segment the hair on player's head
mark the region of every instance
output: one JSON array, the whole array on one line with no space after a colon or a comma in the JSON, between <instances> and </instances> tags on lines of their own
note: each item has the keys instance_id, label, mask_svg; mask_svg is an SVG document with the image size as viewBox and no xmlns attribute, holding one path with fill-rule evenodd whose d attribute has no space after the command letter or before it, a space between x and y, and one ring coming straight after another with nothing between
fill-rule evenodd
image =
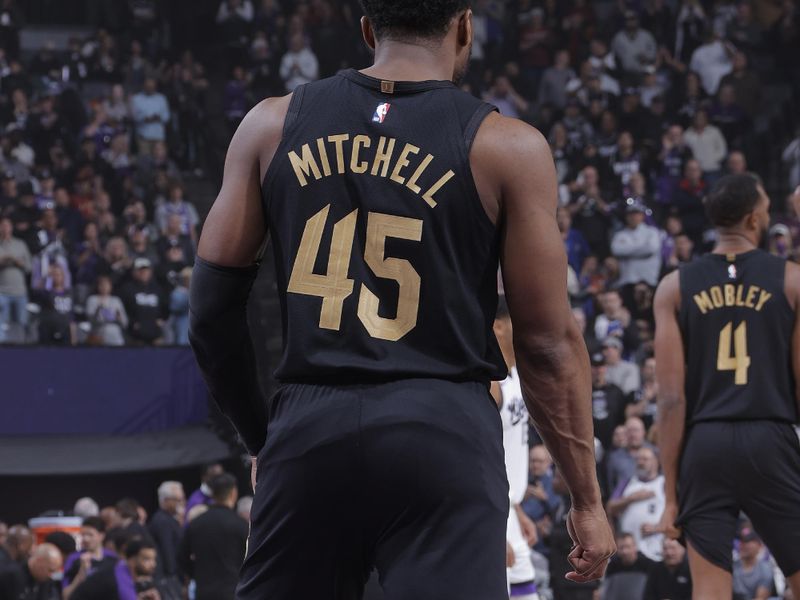
<instances>
[{"instance_id":1,"label":"hair on player's head","mask_svg":"<svg viewBox=\"0 0 800 600\"><path fill-rule=\"evenodd\" d=\"M426 38L435 39L442 38L447 32L452 18L470 7L470 0L361 0L361 4L377 38L404 39Z\"/></svg>"},{"instance_id":2,"label":"hair on player's head","mask_svg":"<svg viewBox=\"0 0 800 600\"><path fill-rule=\"evenodd\" d=\"M757 205L760 197L759 187L762 181L752 173L725 176L716 183L704 201L706 213L710 221L715 227L726 228L734 227L740 223L744 217L753 211Z\"/></svg>"}]
</instances>

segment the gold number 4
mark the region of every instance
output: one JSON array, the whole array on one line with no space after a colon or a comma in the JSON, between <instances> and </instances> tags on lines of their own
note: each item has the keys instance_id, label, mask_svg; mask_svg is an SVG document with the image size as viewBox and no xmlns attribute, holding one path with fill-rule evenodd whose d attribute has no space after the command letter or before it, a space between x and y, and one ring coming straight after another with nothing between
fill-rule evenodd
<instances>
[{"instance_id":1,"label":"gold number 4","mask_svg":"<svg viewBox=\"0 0 800 600\"><path fill-rule=\"evenodd\" d=\"M748 381L748 370L751 364L751 359L747 353L747 347L746 322L742 322L733 332L733 322L726 325L720 333L718 352L717 367L719 371L735 371L735 385L746 385ZM731 355L731 343L732 331L733 333L733 355Z\"/></svg>"},{"instance_id":2,"label":"gold number 4","mask_svg":"<svg viewBox=\"0 0 800 600\"><path fill-rule=\"evenodd\" d=\"M370 212L368 216L365 262L378 277L397 281L399 285L397 316L393 319L378 316L379 299L365 284L361 287L357 312L359 318L372 337L392 341L399 340L417 325L421 279L419 275L407 260L385 257L385 243L387 238L421 241L423 224L421 220ZM353 293L354 281L348 277L358 210L352 212L334 225L326 275L315 274L313 270L330 209L328 205L307 221L287 288L288 292L323 298L319 324L320 328L339 331L344 301Z\"/></svg>"}]
</instances>

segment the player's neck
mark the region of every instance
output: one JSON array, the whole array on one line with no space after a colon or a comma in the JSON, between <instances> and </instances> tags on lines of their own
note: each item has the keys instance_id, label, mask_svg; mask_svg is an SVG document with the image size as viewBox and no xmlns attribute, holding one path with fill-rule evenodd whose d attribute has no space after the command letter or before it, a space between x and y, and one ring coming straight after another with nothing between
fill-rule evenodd
<instances>
[{"instance_id":1,"label":"player's neck","mask_svg":"<svg viewBox=\"0 0 800 600\"><path fill-rule=\"evenodd\" d=\"M724 232L719 232L719 238L712 253L725 255L732 254L741 254L757 249L758 243L745 233L734 231L726 231Z\"/></svg>"},{"instance_id":2,"label":"player's neck","mask_svg":"<svg viewBox=\"0 0 800 600\"><path fill-rule=\"evenodd\" d=\"M361 72L365 74L376 78L394 81L420 81L437 80L452 81L454 70L452 66L454 60L444 48L444 43L442 47L404 41L387 40L380 43L375 50L374 64Z\"/></svg>"}]
</instances>

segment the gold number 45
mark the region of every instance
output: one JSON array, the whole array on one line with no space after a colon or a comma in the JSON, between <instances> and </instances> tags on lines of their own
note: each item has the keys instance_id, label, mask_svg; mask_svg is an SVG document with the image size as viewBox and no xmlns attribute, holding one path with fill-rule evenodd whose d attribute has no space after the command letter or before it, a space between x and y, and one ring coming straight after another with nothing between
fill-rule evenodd
<instances>
[{"instance_id":1,"label":"gold number 45","mask_svg":"<svg viewBox=\"0 0 800 600\"><path fill-rule=\"evenodd\" d=\"M747 353L747 347L746 322L742 322L733 333L733 323L731 322L726 325L720 333L718 352L717 367L718 371L735 371L735 385L746 385L748 381L748 370L751 364L751 359ZM733 355L731 355L731 343L732 331L733 335Z\"/></svg>"},{"instance_id":2,"label":"gold number 45","mask_svg":"<svg viewBox=\"0 0 800 600\"><path fill-rule=\"evenodd\" d=\"M388 237L420 242L423 224L422 220L370 212L368 216L365 261L377 277L398 281L399 293L396 318L392 319L378 316L379 299L364 283L361 287L357 312L359 318L372 337L392 341L399 340L416 326L418 314L421 277L407 260L385 257L385 242ZM307 221L291 274L287 290L291 293L322 297L319 327L336 331L340 329L344 301L353 293L354 281L348 277L358 210L353 211L334 225L326 275L315 274L313 270L330 209L328 205Z\"/></svg>"}]
</instances>

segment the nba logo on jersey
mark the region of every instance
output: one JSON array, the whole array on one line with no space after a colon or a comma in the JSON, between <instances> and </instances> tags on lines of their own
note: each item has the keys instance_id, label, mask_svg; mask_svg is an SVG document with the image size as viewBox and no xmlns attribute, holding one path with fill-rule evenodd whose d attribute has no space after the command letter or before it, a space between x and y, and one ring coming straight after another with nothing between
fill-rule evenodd
<instances>
[{"instance_id":1,"label":"nba logo on jersey","mask_svg":"<svg viewBox=\"0 0 800 600\"><path fill-rule=\"evenodd\" d=\"M372 122L383 123L389 111L391 104L389 103L380 103L377 107L372 119Z\"/></svg>"},{"instance_id":2,"label":"nba logo on jersey","mask_svg":"<svg viewBox=\"0 0 800 600\"><path fill-rule=\"evenodd\" d=\"M735 265L730 265L728 268L728 273L729 279L734 280L738 279L737 278L737 270Z\"/></svg>"}]
</instances>

